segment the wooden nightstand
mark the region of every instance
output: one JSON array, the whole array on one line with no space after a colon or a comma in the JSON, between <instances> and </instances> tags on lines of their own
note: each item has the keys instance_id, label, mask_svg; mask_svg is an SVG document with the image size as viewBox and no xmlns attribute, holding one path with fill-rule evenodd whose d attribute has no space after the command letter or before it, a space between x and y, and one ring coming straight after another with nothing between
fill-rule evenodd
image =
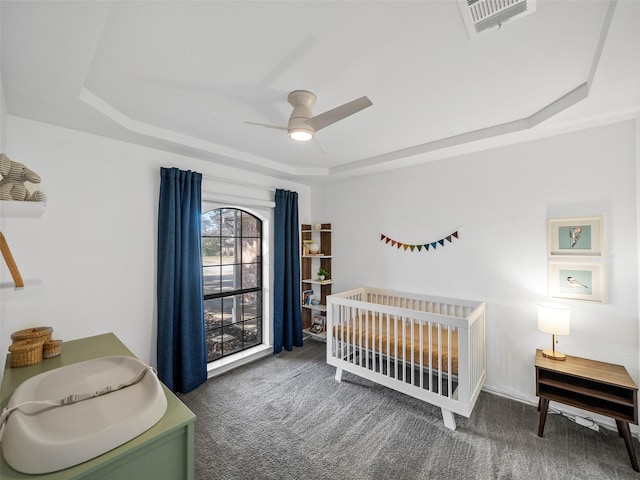
<instances>
[{"instance_id":1,"label":"wooden nightstand","mask_svg":"<svg viewBox=\"0 0 640 480\"><path fill-rule=\"evenodd\" d=\"M640 471L637 458L633 446L629 423L638 424L638 387L623 366L606 363L567 355L565 361L552 360L544 357L541 350L536 350L536 394L540 399L538 408L540 412L538 436L542 437L549 403L551 400L586 410L615 419L619 434L623 437L630 459L632 467L635 471Z\"/></svg>"}]
</instances>

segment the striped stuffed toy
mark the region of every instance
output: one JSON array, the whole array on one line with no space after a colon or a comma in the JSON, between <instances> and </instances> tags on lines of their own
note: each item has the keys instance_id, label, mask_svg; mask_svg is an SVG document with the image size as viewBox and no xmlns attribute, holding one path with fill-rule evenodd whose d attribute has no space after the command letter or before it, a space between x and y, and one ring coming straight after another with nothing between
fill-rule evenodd
<instances>
[{"instance_id":1,"label":"striped stuffed toy","mask_svg":"<svg viewBox=\"0 0 640 480\"><path fill-rule=\"evenodd\" d=\"M42 202L46 201L46 194L38 190L31 193L28 191L24 183L26 181L33 183L40 183L41 179L40 176L19 162L12 161L9 157L4 154L0 154L0 174L2 178L0 181L0 200L35 201Z\"/></svg>"}]
</instances>

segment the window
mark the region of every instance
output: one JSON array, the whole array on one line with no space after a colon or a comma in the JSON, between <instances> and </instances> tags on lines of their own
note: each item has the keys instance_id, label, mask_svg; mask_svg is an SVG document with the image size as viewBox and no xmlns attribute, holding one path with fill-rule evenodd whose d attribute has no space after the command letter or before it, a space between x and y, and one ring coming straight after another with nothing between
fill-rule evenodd
<instances>
[{"instance_id":1,"label":"window","mask_svg":"<svg viewBox=\"0 0 640 480\"><path fill-rule=\"evenodd\" d=\"M263 328L262 243L262 221L255 216L240 209L228 208L221 208L202 213L202 241L205 331L208 363L232 354L261 344Z\"/></svg>"}]
</instances>

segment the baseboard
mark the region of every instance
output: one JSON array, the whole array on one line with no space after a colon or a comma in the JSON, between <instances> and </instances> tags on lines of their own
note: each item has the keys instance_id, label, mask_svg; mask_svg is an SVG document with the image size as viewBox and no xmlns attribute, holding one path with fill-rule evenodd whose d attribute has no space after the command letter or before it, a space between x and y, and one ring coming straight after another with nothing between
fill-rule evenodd
<instances>
[{"instance_id":1,"label":"baseboard","mask_svg":"<svg viewBox=\"0 0 640 480\"><path fill-rule=\"evenodd\" d=\"M492 394L533 406L537 407L538 401L490 387L484 386L482 390ZM560 414L579 424L590 428L580 420L576 420L576 412L569 407L554 401L549 408L549 412ZM587 417L579 416L580 419L589 418L596 426L617 432L617 427L613 419L599 415L589 413ZM637 425L630 425L631 432L640 442L640 432Z\"/></svg>"}]
</instances>

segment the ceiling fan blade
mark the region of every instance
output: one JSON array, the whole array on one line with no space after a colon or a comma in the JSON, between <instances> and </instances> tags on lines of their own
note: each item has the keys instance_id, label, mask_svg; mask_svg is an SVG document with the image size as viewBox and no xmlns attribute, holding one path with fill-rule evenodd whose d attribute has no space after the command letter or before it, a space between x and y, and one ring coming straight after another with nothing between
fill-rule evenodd
<instances>
[{"instance_id":1,"label":"ceiling fan blade","mask_svg":"<svg viewBox=\"0 0 640 480\"><path fill-rule=\"evenodd\" d=\"M341 120L362 110L372 105L372 103L367 96L362 97L310 118L307 122L315 131L317 131Z\"/></svg>"},{"instance_id":2,"label":"ceiling fan blade","mask_svg":"<svg viewBox=\"0 0 640 480\"><path fill-rule=\"evenodd\" d=\"M271 87L272 85L288 71L292 69L297 63L301 61L318 42L318 38L312 35L310 35L305 38L289 52L285 54L278 63L259 81L259 85Z\"/></svg>"},{"instance_id":3,"label":"ceiling fan blade","mask_svg":"<svg viewBox=\"0 0 640 480\"><path fill-rule=\"evenodd\" d=\"M245 121L244 123L252 125L262 126L263 127L282 130L288 131L287 127L271 125L267 124Z\"/></svg>"}]
</instances>

